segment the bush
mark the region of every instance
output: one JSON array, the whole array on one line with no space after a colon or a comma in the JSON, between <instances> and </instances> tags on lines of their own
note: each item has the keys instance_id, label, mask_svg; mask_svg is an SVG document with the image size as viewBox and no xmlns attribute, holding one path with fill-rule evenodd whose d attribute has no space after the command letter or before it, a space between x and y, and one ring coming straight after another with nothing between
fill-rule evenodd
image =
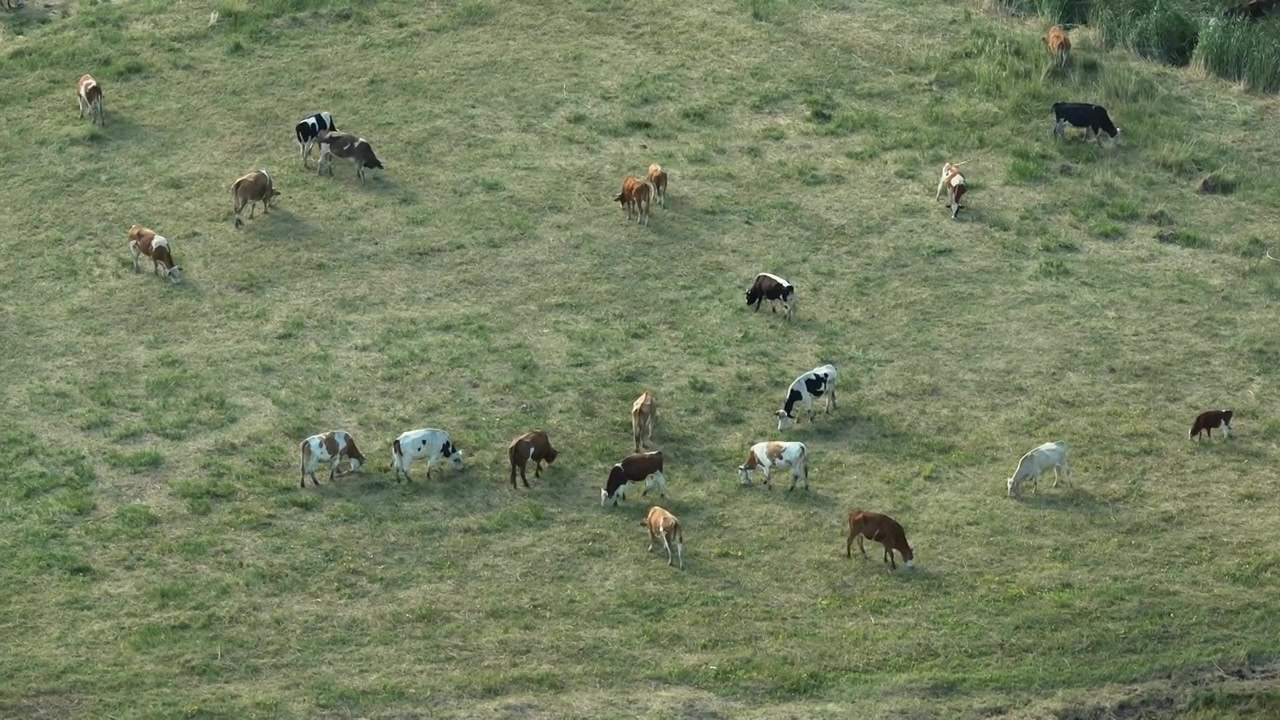
<instances>
[{"instance_id":1,"label":"bush","mask_svg":"<svg viewBox=\"0 0 1280 720\"><path fill-rule=\"evenodd\" d=\"M1213 18L1202 29L1194 58L1195 65L1208 72L1231 81L1243 81L1250 88L1258 91L1269 92L1280 90L1280 23L1270 22L1253 23L1248 21Z\"/></svg>"},{"instance_id":2,"label":"bush","mask_svg":"<svg viewBox=\"0 0 1280 720\"><path fill-rule=\"evenodd\" d=\"M1176 66L1189 65L1200 35L1197 26L1185 10L1158 2L1155 8L1134 25L1128 44L1141 57Z\"/></svg>"}]
</instances>

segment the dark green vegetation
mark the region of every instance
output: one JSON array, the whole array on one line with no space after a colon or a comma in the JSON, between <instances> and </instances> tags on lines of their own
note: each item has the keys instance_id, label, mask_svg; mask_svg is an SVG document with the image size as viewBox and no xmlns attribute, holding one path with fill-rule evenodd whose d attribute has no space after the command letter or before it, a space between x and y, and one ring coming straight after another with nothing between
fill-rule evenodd
<instances>
[{"instance_id":1,"label":"dark green vegetation","mask_svg":"<svg viewBox=\"0 0 1280 720\"><path fill-rule=\"evenodd\" d=\"M12 18L0 49L0 156L5 159L0 310L4 469L0 471L0 717L118 718L773 717L1100 717L1270 718L1280 706L1273 666L1280 643L1274 372L1280 360L1280 264L1265 258L1280 203L1273 105L1221 82L1102 49L1081 31L1072 69L1049 72L1040 21L1012 21L922 1L624 3L605 0L223 4L211 29L206 5L139 0L72 7L69 20ZM597 499L607 468L629 450L628 404L645 387L657 393L673 511L688 525L685 572L646 552L640 498L602 512ZM735 470L749 443L776 436L772 414L793 377L827 360L840 367L840 411L787 434L811 445L813 492L737 488ZM296 119L320 108L371 140L389 169L362 187L342 162L331 179L303 171L291 134ZM446 427L471 458L469 471L409 485L391 483L389 443L401 430ZM842 514L859 506L899 518L918 553L914 575L843 557ZM296 451L302 437L335 427L352 431L373 461L364 475L300 492ZM1021 452L1052 438L1070 442L1076 485L1011 502L1003 487ZM1116 149L1052 141L1049 105L1063 99L1106 104L1128 139ZM623 178L656 160L671 170L671 206L638 229L608 199ZM506 441L542 426L563 454L531 492L506 487ZM132 271L124 233L136 221L169 236L187 279L180 288ZM742 290L761 269L793 279L804 296L794 327L745 309ZM275 211L232 230L230 181L265 165L283 194ZM965 161L971 189L958 223L932 198L943 160ZM1238 438L1194 445L1185 434L1197 411L1235 408ZM103 81L107 129L77 119L73 82L85 70Z\"/></svg>"}]
</instances>

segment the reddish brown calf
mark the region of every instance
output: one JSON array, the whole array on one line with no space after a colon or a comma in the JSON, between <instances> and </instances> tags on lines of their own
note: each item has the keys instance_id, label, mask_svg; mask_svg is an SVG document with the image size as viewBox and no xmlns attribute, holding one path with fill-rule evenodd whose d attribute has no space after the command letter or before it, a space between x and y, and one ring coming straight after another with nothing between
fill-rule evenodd
<instances>
[{"instance_id":1,"label":"reddish brown calf","mask_svg":"<svg viewBox=\"0 0 1280 720\"><path fill-rule=\"evenodd\" d=\"M518 467L521 480L526 488L530 487L525 474L528 461L533 461L535 465L535 479L540 478L541 464L544 460L549 466L558 457L558 451L551 446L548 436L544 431L534 431L525 434L512 441L508 449L508 454L510 465L510 480L512 488L516 488L516 475Z\"/></svg>"},{"instance_id":2,"label":"reddish brown calf","mask_svg":"<svg viewBox=\"0 0 1280 720\"><path fill-rule=\"evenodd\" d=\"M908 568L914 568L913 551L907 542L904 529L898 522L885 515L868 511L854 510L848 515L849 532L845 554L851 559L851 550L855 537L864 560L867 556L863 544L863 537L881 544L884 548L884 561L890 563L892 569L896 569L892 551L897 550L902 556Z\"/></svg>"}]
</instances>

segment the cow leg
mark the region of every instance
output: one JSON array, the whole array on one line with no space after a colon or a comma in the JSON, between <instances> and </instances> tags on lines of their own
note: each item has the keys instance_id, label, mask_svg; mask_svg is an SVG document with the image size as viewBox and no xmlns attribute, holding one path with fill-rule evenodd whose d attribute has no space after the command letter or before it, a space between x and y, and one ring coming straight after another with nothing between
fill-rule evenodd
<instances>
[{"instance_id":1,"label":"cow leg","mask_svg":"<svg viewBox=\"0 0 1280 720\"><path fill-rule=\"evenodd\" d=\"M791 484L788 490L789 493L795 489L798 479L798 475L793 468L792 473L792 479Z\"/></svg>"},{"instance_id":2,"label":"cow leg","mask_svg":"<svg viewBox=\"0 0 1280 720\"><path fill-rule=\"evenodd\" d=\"M663 541L664 549L666 550L668 557L668 565L673 567L674 563L673 554L670 545L666 532L664 532L662 537Z\"/></svg>"},{"instance_id":3,"label":"cow leg","mask_svg":"<svg viewBox=\"0 0 1280 720\"><path fill-rule=\"evenodd\" d=\"M529 488L531 487L527 481L526 473L527 463L520 466L520 473L522 482L525 488ZM539 477L537 466L535 463L535 478Z\"/></svg>"},{"instance_id":4,"label":"cow leg","mask_svg":"<svg viewBox=\"0 0 1280 720\"><path fill-rule=\"evenodd\" d=\"M649 528L649 532L650 542L646 552L652 552L655 543L657 538L656 534L653 532L652 528Z\"/></svg>"},{"instance_id":5,"label":"cow leg","mask_svg":"<svg viewBox=\"0 0 1280 720\"><path fill-rule=\"evenodd\" d=\"M830 386L827 401L827 411L834 409L836 405L836 401L835 392L834 386Z\"/></svg>"},{"instance_id":6,"label":"cow leg","mask_svg":"<svg viewBox=\"0 0 1280 720\"><path fill-rule=\"evenodd\" d=\"M888 561L891 566L891 570L896 570L896 563L894 558L893 549L886 547L885 551Z\"/></svg>"},{"instance_id":7,"label":"cow leg","mask_svg":"<svg viewBox=\"0 0 1280 720\"><path fill-rule=\"evenodd\" d=\"M140 257L141 253L136 244L131 244L130 248L133 262L133 268L135 273L140 272Z\"/></svg>"},{"instance_id":8,"label":"cow leg","mask_svg":"<svg viewBox=\"0 0 1280 720\"><path fill-rule=\"evenodd\" d=\"M535 462L535 479L539 479L541 470L541 460Z\"/></svg>"},{"instance_id":9,"label":"cow leg","mask_svg":"<svg viewBox=\"0 0 1280 720\"><path fill-rule=\"evenodd\" d=\"M767 466L763 466L764 480L764 484L769 488L767 489L772 490L771 473L771 467Z\"/></svg>"},{"instance_id":10,"label":"cow leg","mask_svg":"<svg viewBox=\"0 0 1280 720\"><path fill-rule=\"evenodd\" d=\"M860 533L857 537L857 543L861 554L865 561L867 558L863 541L863 537Z\"/></svg>"}]
</instances>

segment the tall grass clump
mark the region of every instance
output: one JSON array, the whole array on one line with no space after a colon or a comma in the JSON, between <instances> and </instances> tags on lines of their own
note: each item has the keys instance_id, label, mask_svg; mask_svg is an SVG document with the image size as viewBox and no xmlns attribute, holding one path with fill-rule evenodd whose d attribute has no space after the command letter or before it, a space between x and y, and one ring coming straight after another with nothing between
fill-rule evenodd
<instances>
[{"instance_id":1,"label":"tall grass clump","mask_svg":"<svg viewBox=\"0 0 1280 720\"><path fill-rule=\"evenodd\" d=\"M1257 23L1241 20L1212 19L1203 27L1193 63L1205 71L1231 81L1242 81L1251 89L1264 92L1280 91L1280 23L1272 22Z\"/></svg>"},{"instance_id":2,"label":"tall grass clump","mask_svg":"<svg viewBox=\"0 0 1280 720\"><path fill-rule=\"evenodd\" d=\"M1100 30L1103 47L1123 47L1131 50L1140 57L1175 66L1186 66L1190 62L1198 41L1199 30L1196 22L1187 6L1174 0L1121 0L1117 2L1096 2L1091 13L1091 23Z\"/></svg>"}]
</instances>

